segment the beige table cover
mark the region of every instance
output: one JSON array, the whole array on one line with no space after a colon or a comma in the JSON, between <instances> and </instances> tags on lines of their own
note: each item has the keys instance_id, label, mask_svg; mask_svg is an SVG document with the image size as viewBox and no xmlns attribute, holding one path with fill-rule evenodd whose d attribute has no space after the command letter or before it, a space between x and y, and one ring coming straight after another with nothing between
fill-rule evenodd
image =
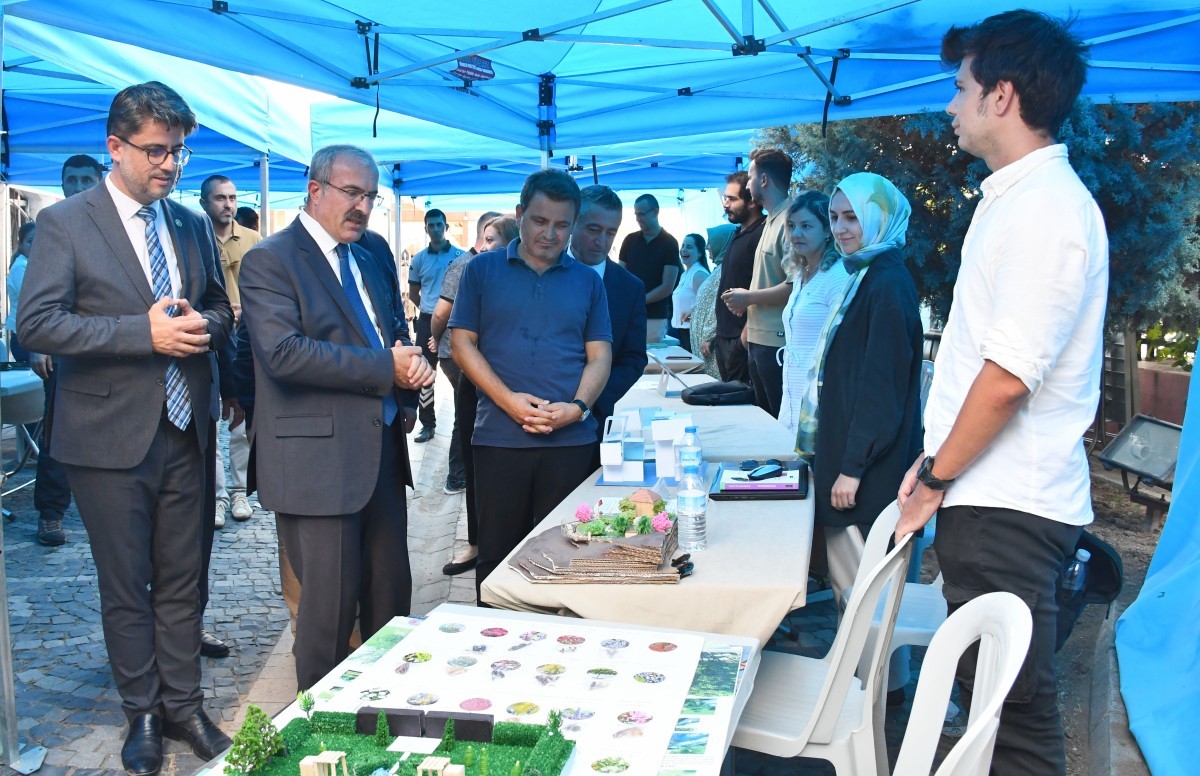
<instances>
[{"instance_id":1,"label":"beige table cover","mask_svg":"<svg viewBox=\"0 0 1200 776\"><path fill-rule=\"evenodd\" d=\"M503 609L548 614L572 615L588 619L702 631L755 638L764 644L787 613L804 605L813 525L813 500L769 501L710 501L707 513L708 549L692 554L694 573L675 585L530 584L504 561L482 584L482 601ZM635 489L597 486L598 472L589 478L533 530L559 530L581 503L594 504L599 497L620 497Z\"/></svg>"}]
</instances>

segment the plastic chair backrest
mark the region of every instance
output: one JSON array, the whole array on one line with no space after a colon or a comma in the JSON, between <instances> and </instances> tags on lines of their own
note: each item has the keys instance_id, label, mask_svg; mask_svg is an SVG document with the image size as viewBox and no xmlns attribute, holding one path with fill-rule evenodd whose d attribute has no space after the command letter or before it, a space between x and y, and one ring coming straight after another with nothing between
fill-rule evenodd
<instances>
[{"instance_id":1,"label":"plastic chair backrest","mask_svg":"<svg viewBox=\"0 0 1200 776\"><path fill-rule=\"evenodd\" d=\"M911 535L906 537L863 577L862 571L826 659L830 666L816 705L817 712L813 716L801 740L819 743L830 743L855 673L861 676L866 694L862 718L856 727L872 724L873 704L882 691L882 673L886 665L889 644L904 587L904 580L911 555ZM872 642L871 636L873 615L886 592L883 610L884 624ZM860 664L865 667L865 676L857 671Z\"/></svg>"},{"instance_id":2,"label":"plastic chair backrest","mask_svg":"<svg viewBox=\"0 0 1200 776\"><path fill-rule=\"evenodd\" d=\"M924 413L934 373L934 362L930 360L923 360L921 367L920 378L920 403L922 418L924 417Z\"/></svg>"},{"instance_id":3,"label":"plastic chair backrest","mask_svg":"<svg viewBox=\"0 0 1200 776\"><path fill-rule=\"evenodd\" d=\"M976 641L980 642L972 702L966 732L950 751L936 772L936 776L988 776L1003 703L1023 664L1031 640L1032 620L1028 607L1014 594L998 592L984 595L965 604L949 617L935 635L926 653L906 731L893 774L907 776L925 776L931 772L957 665L962 654Z\"/></svg>"},{"instance_id":4,"label":"plastic chair backrest","mask_svg":"<svg viewBox=\"0 0 1200 776\"><path fill-rule=\"evenodd\" d=\"M864 544L864 549L856 575L853 587L855 591L864 580L864 576L869 573L877 566L887 553L889 543L895 531L895 527L900 517L901 512L897 502L893 501L883 509L873 524Z\"/></svg>"}]
</instances>

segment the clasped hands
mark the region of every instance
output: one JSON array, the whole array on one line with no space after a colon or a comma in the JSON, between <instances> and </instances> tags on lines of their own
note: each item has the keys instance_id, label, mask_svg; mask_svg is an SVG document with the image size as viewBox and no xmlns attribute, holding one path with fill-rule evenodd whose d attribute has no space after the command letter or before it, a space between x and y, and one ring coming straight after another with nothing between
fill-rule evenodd
<instances>
[{"instance_id":1,"label":"clasped hands","mask_svg":"<svg viewBox=\"0 0 1200 776\"><path fill-rule=\"evenodd\" d=\"M582 416L582 410L572 402L550 402L527 393L513 392L509 396L503 407L506 413L528 433L535 434L548 434L555 430L579 421Z\"/></svg>"},{"instance_id":2,"label":"clasped hands","mask_svg":"<svg viewBox=\"0 0 1200 776\"><path fill-rule=\"evenodd\" d=\"M391 350L394 363L394 385L406 389L419 390L432 384L436 375L419 347L407 345L397 340Z\"/></svg>"},{"instance_id":3,"label":"clasped hands","mask_svg":"<svg viewBox=\"0 0 1200 776\"><path fill-rule=\"evenodd\" d=\"M148 311L153 350L157 353L179 358L208 352L211 337L207 331L208 321L189 305L188 300L181 298L162 297ZM177 309L174 316L168 315L167 309L175 305Z\"/></svg>"}]
</instances>

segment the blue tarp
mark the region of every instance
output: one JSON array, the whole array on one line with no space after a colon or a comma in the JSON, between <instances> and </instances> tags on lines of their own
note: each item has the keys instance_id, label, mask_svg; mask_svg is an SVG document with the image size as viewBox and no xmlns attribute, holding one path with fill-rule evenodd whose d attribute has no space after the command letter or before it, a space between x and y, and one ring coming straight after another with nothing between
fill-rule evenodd
<instances>
[{"instance_id":1,"label":"blue tarp","mask_svg":"<svg viewBox=\"0 0 1200 776\"><path fill-rule=\"evenodd\" d=\"M1200 380L1192 379L1181 441L1170 510L1141 591L1116 624L1116 641L1122 695L1126 703L1131 729L1154 776L1191 776L1199 771L1194 750L1197 725L1200 718L1200 551L1200 388Z\"/></svg>"}]
</instances>

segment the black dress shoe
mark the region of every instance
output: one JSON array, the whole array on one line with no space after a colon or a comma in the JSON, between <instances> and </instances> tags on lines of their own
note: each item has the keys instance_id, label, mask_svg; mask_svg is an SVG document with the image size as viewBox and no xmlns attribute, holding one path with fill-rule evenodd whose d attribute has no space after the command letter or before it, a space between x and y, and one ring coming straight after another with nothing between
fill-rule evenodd
<instances>
[{"instance_id":1,"label":"black dress shoe","mask_svg":"<svg viewBox=\"0 0 1200 776\"><path fill-rule=\"evenodd\" d=\"M202 630L201 636L200 653L203 657L216 658L222 658L227 657L230 653L230 649L227 644L209 632Z\"/></svg>"},{"instance_id":2,"label":"black dress shoe","mask_svg":"<svg viewBox=\"0 0 1200 776\"><path fill-rule=\"evenodd\" d=\"M167 721L163 728L164 735L173 740L181 740L187 742L197 757L206 762L215 758L231 746L231 741L210 719L203 710L197 710L184 721L176 722Z\"/></svg>"},{"instance_id":3,"label":"black dress shoe","mask_svg":"<svg viewBox=\"0 0 1200 776\"><path fill-rule=\"evenodd\" d=\"M163 762L162 717L152 714L146 713L135 716L130 722L128 734L121 751L122 761L125 771L133 776L153 776L159 773Z\"/></svg>"},{"instance_id":4,"label":"black dress shoe","mask_svg":"<svg viewBox=\"0 0 1200 776\"><path fill-rule=\"evenodd\" d=\"M423 426L414 439L414 442L419 443L424 443L430 441L435 436L435 429L431 426Z\"/></svg>"},{"instance_id":5,"label":"black dress shoe","mask_svg":"<svg viewBox=\"0 0 1200 776\"><path fill-rule=\"evenodd\" d=\"M465 572L475 568L477 564L477 556L466 561L458 562L453 562L446 564L443 568L443 574L449 576L454 576Z\"/></svg>"}]
</instances>

